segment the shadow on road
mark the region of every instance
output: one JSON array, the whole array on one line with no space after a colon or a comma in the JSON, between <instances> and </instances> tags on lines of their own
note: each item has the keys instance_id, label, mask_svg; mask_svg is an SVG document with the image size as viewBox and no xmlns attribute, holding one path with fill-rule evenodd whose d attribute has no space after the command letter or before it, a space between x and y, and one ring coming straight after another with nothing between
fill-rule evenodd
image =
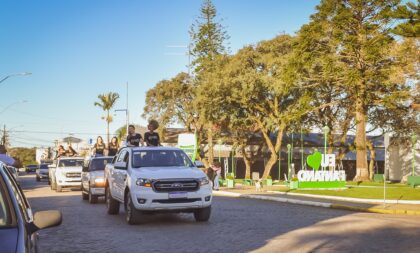
<instances>
[{"instance_id":1,"label":"shadow on road","mask_svg":"<svg viewBox=\"0 0 420 253\"><path fill-rule=\"evenodd\" d=\"M40 244L42 252L143 252L143 248L151 252L278 252L282 251L295 252L371 252L375 251L390 252L413 252L420 248L418 240L420 233L420 222L408 224L407 219L382 215L353 213L345 211L239 198L215 197L212 206L212 217L208 223L196 223L192 214L164 214L147 216L141 225L133 226L126 224L122 206L118 215L107 215L103 201L93 205L81 199L81 192L54 193L47 188L39 190L39 195L31 195L28 199L35 211L51 209L60 209L63 214L62 226L40 231Z\"/></svg>"}]
</instances>

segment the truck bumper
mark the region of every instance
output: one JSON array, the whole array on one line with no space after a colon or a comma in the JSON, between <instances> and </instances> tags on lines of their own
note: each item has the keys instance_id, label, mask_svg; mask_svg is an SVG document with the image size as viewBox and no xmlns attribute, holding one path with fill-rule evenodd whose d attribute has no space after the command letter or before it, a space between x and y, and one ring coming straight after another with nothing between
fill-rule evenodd
<instances>
[{"instance_id":1,"label":"truck bumper","mask_svg":"<svg viewBox=\"0 0 420 253\"><path fill-rule=\"evenodd\" d=\"M178 210L181 211L187 209L194 209L207 207L211 205L212 199L212 190L210 185L202 186L198 191L192 192L186 192L185 196L181 198L176 198L170 197L169 193L154 192L151 188L143 187L139 188L142 190L130 193L133 195L131 195L135 208L139 210L150 211L162 211L166 210L168 211L172 210L174 211Z\"/></svg>"}]
</instances>

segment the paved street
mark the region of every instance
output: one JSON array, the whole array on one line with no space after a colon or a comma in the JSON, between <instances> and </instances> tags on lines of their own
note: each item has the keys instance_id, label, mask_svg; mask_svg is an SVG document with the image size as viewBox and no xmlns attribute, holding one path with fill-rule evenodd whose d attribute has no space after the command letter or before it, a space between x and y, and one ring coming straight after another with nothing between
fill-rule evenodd
<instances>
[{"instance_id":1,"label":"paved street","mask_svg":"<svg viewBox=\"0 0 420 253\"><path fill-rule=\"evenodd\" d=\"M214 199L211 220L207 223L195 223L192 214L170 214L149 216L143 225L131 226L125 223L123 209L118 216L107 215L103 201L94 205L82 200L80 191L67 191L58 194L50 190L46 182L36 182L34 175L21 175L21 183L34 211L53 209L60 209L63 213L63 222L61 226L40 232L41 252L188 252L334 252L418 252L420 248L420 218L407 216L394 216L364 213L356 213L345 211L247 199L218 197Z\"/></svg>"}]
</instances>

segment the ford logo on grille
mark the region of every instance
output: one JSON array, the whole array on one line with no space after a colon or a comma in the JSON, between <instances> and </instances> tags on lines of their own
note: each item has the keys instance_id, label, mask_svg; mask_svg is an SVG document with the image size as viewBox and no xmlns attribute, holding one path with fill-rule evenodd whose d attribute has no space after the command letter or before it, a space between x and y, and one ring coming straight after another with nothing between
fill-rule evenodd
<instances>
[{"instance_id":1,"label":"ford logo on grille","mask_svg":"<svg viewBox=\"0 0 420 253\"><path fill-rule=\"evenodd\" d=\"M183 186L183 184L181 183L175 183L171 184L171 187L176 188L184 187Z\"/></svg>"}]
</instances>

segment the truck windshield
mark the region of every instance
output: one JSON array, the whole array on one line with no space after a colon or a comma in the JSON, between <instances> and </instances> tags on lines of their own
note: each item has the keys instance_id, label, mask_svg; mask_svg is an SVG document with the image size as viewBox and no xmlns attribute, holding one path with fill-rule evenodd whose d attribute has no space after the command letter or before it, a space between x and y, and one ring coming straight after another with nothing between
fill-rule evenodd
<instances>
[{"instance_id":1,"label":"truck windshield","mask_svg":"<svg viewBox=\"0 0 420 253\"><path fill-rule=\"evenodd\" d=\"M67 159L65 160L60 160L58 164L58 167L82 167L83 165L83 159Z\"/></svg>"},{"instance_id":2,"label":"truck windshield","mask_svg":"<svg viewBox=\"0 0 420 253\"><path fill-rule=\"evenodd\" d=\"M106 165L106 164L110 163L113 159L113 157L111 157L107 158L93 159L90 163L89 167L89 171L97 171L104 170Z\"/></svg>"},{"instance_id":3,"label":"truck windshield","mask_svg":"<svg viewBox=\"0 0 420 253\"><path fill-rule=\"evenodd\" d=\"M193 167L193 164L189 158L183 151L179 150L146 150L142 151L137 151L133 152L133 159L132 165L134 168L145 167Z\"/></svg>"}]
</instances>

